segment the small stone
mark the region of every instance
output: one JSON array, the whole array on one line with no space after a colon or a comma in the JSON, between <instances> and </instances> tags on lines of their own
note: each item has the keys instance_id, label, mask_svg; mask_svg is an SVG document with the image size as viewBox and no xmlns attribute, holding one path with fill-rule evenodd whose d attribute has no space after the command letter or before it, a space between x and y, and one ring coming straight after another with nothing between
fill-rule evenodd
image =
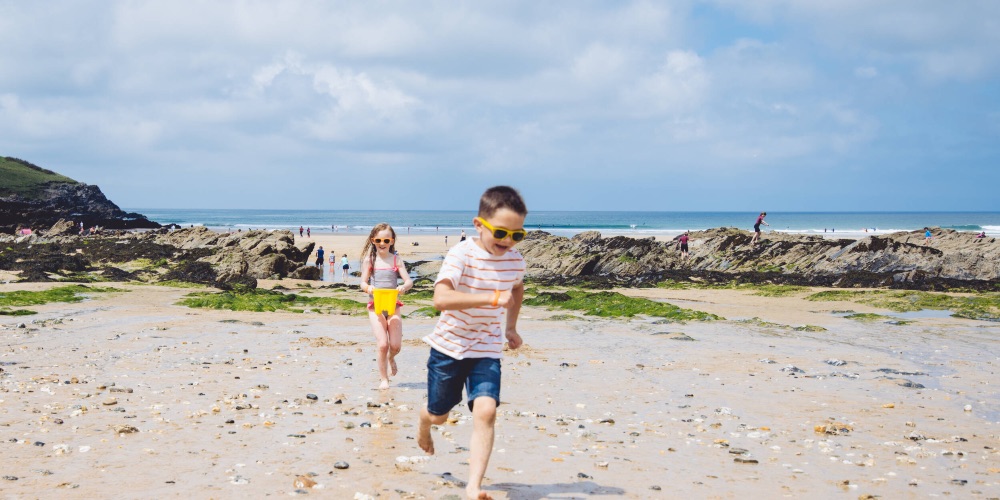
<instances>
[{"instance_id":1,"label":"small stone","mask_svg":"<svg viewBox=\"0 0 1000 500\"><path fill-rule=\"evenodd\" d=\"M648 489L655 491L660 491L663 489L659 486L657 485L653 485Z\"/></svg>"},{"instance_id":2,"label":"small stone","mask_svg":"<svg viewBox=\"0 0 1000 500\"><path fill-rule=\"evenodd\" d=\"M592 476L590 476L582 472L578 473L577 477L583 479L593 479Z\"/></svg>"},{"instance_id":3,"label":"small stone","mask_svg":"<svg viewBox=\"0 0 1000 500\"><path fill-rule=\"evenodd\" d=\"M347 469L349 468L349 464L347 462L343 461L339 461L334 464L334 468L337 469L342 470Z\"/></svg>"},{"instance_id":4,"label":"small stone","mask_svg":"<svg viewBox=\"0 0 1000 500\"><path fill-rule=\"evenodd\" d=\"M355 426L356 425L352 422L345 422L342 424L345 429L353 429Z\"/></svg>"},{"instance_id":5,"label":"small stone","mask_svg":"<svg viewBox=\"0 0 1000 500\"><path fill-rule=\"evenodd\" d=\"M118 402L116 398L107 398L102 404L106 406L109 406L116 405Z\"/></svg>"},{"instance_id":6,"label":"small stone","mask_svg":"<svg viewBox=\"0 0 1000 500\"><path fill-rule=\"evenodd\" d=\"M956 485L963 486L967 485L968 481L969 480L961 479L952 479L949 483Z\"/></svg>"},{"instance_id":7,"label":"small stone","mask_svg":"<svg viewBox=\"0 0 1000 500\"><path fill-rule=\"evenodd\" d=\"M361 428L369 428L372 426L370 422L362 422L360 425Z\"/></svg>"},{"instance_id":8,"label":"small stone","mask_svg":"<svg viewBox=\"0 0 1000 500\"><path fill-rule=\"evenodd\" d=\"M40 441L37 441L32 444L35 446L40 447L44 447L45 445L45 443Z\"/></svg>"},{"instance_id":9,"label":"small stone","mask_svg":"<svg viewBox=\"0 0 1000 500\"><path fill-rule=\"evenodd\" d=\"M736 457L735 459L734 457L734 462L738 463L749 464L758 464L758 460L750 458Z\"/></svg>"},{"instance_id":10,"label":"small stone","mask_svg":"<svg viewBox=\"0 0 1000 500\"><path fill-rule=\"evenodd\" d=\"M113 430L118 434L128 434L140 432L137 428L130 425L120 424L113 426Z\"/></svg>"},{"instance_id":11,"label":"small stone","mask_svg":"<svg viewBox=\"0 0 1000 500\"><path fill-rule=\"evenodd\" d=\"M9 475L5 475L4 477L3 475L3 479L9 481L17 481L19 478L16 476Z\"/></svg>"},{"instance_id":12,"label":"small stone","mask_svg":"<svg viewBox=\"0 0 1000 500\"><path fill-rule=\"evenodd\" d=\"M608 424L612 425L615 424L615 420L610 418L605 418L598 421L598 423L604 424Z\"/></svg>"},{"instance_id":13,"label":"small stone","mask_svg":"<svg viewBox=\"0 0 1000 500\"><path fill-rule=\"evenodd\" d=\"M315 394L314 394L311 393L306 395L306 399L314 401L318 400L318 396Z\"/></svg>"},{"instance_id":14,"label":"small stone","mask_svg":"<svg viewBox=\"0 0 1000 500\"><path fill-rule=\"evenodd\" d=\"M967 412L971 412L972 410L972 405L968 404L964 406L964 411Z\"/></svg>"},{"instance_id":15,"label":"small stone","mask_svg":"<svg viewBox=\"0 0 1000 500\"><path fill-rule=\"evenodd\" d=\"M304 438L307 437L303 434L289 434L288 437L299 438Z\"/></svg>"},{"instance_id":16,"label":"small stone","mask_svg":"<svg viewBox=\"0 0 1000 500\"><path fill-rule=\"evenodd\" d=\"M296 478L293 483L293 488L312 488L316 486L317 482L305 475L301 475Z\"/></svg>"}]
</instances>

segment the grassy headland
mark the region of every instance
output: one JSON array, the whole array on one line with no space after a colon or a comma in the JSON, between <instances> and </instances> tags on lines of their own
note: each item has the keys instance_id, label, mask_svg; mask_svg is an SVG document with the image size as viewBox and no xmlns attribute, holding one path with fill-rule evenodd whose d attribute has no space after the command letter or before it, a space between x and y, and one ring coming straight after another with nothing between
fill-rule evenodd
<instances>
[{"instance_id":1,"label":"grassy headland","mask_svg":"<svg viewBox=\"0 0 1000 500\"><path fill-rule=\"evenodd\" d=\"M78 182L70 178L42 168L20 159L9 157L0 157L0 196L4 197L16 194L27 199L35 199L39 198L46 185L52 183L64 183L77 184Z\"/></svg>"}]
</instances>

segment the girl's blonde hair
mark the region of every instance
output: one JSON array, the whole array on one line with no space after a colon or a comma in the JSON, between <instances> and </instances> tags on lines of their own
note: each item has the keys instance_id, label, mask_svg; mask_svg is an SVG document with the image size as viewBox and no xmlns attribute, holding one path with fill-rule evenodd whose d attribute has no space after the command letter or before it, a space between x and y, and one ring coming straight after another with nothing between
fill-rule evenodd
<instances>
[{"instance_id":1,"label":"girl's blonde hair","mask_svg":"<svg viewBox=\"0 0 1000 500\"><path fill-rule=\"evenodd\" d=\"M363 263L366 256L369 257L369 266L373 269L378 247L371 241L380 232L387 229L391 232L393 242L389 248L389 254L395 254L395 246L396 234L393 228L387 223L382 222L373 227L366 241L361 254L361 259Z\"/></svg>"}]
</instances>

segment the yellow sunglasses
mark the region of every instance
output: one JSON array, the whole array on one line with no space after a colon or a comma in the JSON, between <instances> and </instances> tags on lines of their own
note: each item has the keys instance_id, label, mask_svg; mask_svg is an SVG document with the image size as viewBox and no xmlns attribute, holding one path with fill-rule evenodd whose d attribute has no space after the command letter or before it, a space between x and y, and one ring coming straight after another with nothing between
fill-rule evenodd
<instances>
[{"instance_id":1,"label":"yellow sunglasses","mask_svg":"<svg viewBox=\"0 0 1000 500\"><path fill-rule=\"evenodd\" d=\"M372 241L377 244L383 244L381 243L390 244L393 242L393 238L386 238L382 239L378 238L372 238Z\"/></svg>"},{"instance_id":2,"label":"yellow sunglasses","mask_svg":"<svg viewBox=\"0 0 1000 500\"><path fill-rule=\"evenodd\" d=\"M527 233L523 228L521 229L513 230L501 227L495 227L482 218L480 217L475 218L485 227L492 232L493 237L499 240L503 240L509 236L515 243L523 240Z\"/></svg>"}]
</instances>

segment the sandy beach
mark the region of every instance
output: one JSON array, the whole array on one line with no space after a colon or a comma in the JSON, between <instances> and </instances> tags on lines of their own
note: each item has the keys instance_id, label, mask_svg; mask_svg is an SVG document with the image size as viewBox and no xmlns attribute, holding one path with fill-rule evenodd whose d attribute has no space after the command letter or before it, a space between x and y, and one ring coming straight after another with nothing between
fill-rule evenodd
<instances>
[{"instance_id":1,"label":"sandy beach","mask_svg":"<svg viewBox=\"0 0 1000 500\"><path fill-rule=\"evenodd\" d=\"M518 327L527 345L506 355L495 446L484 486L497 498L848 498L1000 497L1000 400L997 396L1000 324L934 315L910 318L910 324L860 323L836 311L893 313L853 303L805 301L806 292L788 297L758 297L750 291L633 289L620 291L724 316L726 320L680 324L647 319L601 319L525 306ZM415 444L417 409L424 405L427 347L418 340L433 327L433 318L405 318L400 371L389 390L379 391L373 340L365 317L313 312L240 312L194 309L176 304L192 289L112 283L120 292L90 294L86 301L32 306L37 316L0 317L0 452L0 490L5 498L237 498L305 494L328 498L462 498L471 425L468 407L457 406L449 423L433 430L438 454L427 458ZM433 260L445 252L444 238L399 236L398 249L406 260ZM364 300L360 292L321 288L316 282L261 281L263 289L279 284L301 293ZM363 235L315 235L316 243L356 261ZM61 283L0 284L0 292L49 289ZM822 326L826 331L796 331L802 325Z\"/></svg>"}]
</instances>

